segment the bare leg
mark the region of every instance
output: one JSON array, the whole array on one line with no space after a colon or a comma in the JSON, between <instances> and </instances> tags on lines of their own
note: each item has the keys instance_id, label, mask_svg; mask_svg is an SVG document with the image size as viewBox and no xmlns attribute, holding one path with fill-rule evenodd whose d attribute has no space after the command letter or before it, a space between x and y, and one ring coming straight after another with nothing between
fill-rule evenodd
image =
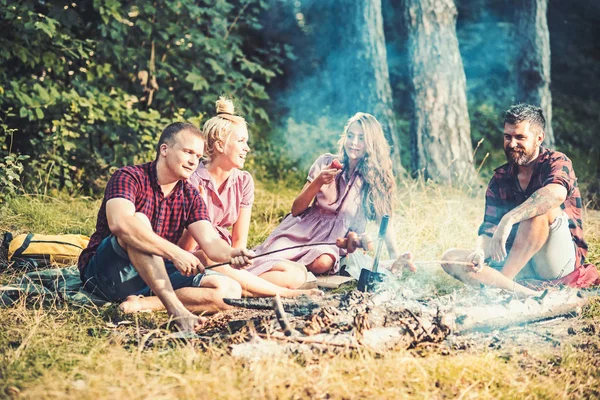
<instances>
[{"instance_id":1,"label":"bare leg","mask_svg":"<svg viewBox=\"0 0 600 400\"><path fill-rule=\"evenodd\" d=\"M542 294L527 288L517 283L512 279L505 276L500 272L487 266L483 266L479 272L474 272L464 265L456 264L452 262L465 262L467 258L472 252L472 250L460 249L450 249L443 254L442 259L446 262L442 263L442 268L450 275L466 284L477 287L481 284L514 292L519 295L528 297Z\"/></svg>"},{"instance_id":2,"label":"bare leg","mask_svg":"<svg viewBox=\"0 0 600 400\"><path fill-rule=\"evenodd\" d=\"M137 251L136 249L124 247L132 264L144 281L157 296L166 309L168 313L175 321L181 330L192 332L200 325L205 322L205 318L196 316L186 309L182 302L178 298L173 289L162 258Z\"/></svg>"},{"instance_id":3,"label":"bare leg","mask_svg":"<svg viewBox=\"0 0 600 400\"><path fill-rule=\"evenodd\" d=\"M178 298L188 310L198 313L213 313L225 310L232 307L223 302L223 298L240 298L242 293L241 287L238 283L227 277L221 276L206 276L202 279L200 288L194 287L188 287L179 289L175 291ZM165 306L159 298L155 296L139 297L141 296L130 296L118 307L125 313L131 313L152 310L150 311L164 310Z\"/></svg>"},{"instance_id":4,"label":"bare leg","mask_svg":"<svg viewBox=\"0 0 600 400\"><path fill-rule=\"evenodd\" d=\"M544 245L548 239L550 225L562 212L561 208L556 208L543 215L521 222L514 242L501 272L489 267L484 266L480 272L475 272L463 265L452 264L453 261L465 262L467 257L471 254L471 250L448 250L441 258L448 262L442 264L443 269L452 276L468 284L473 285L483 284L515 292L520 295L531 296L542 294L515 283L514 279L527 263Z\"/></svg>"},{"instance_id":5,"label":"bare leg","mask_svg":"<svg viewBox=\"0 0 600 400\"><path fill-rule=\"evenodd\" d=\"M282 297L296 297L305 294L309 295L322 294L317 290L294 290L293 283L290 282L288 285L281 285L268 279L263 279L264 273L259 277L243 269L239 270L226 265L213 269L237 281L242 287L242 294L246 297L271 297L278 294ZM214 261L210 260L202 250L193 253L205 265L209 265L214 264ZM296 288L303 284L306 280L305 273L303 280Z\"/></svg>"},{"instance_id":6,"label":"bare leg","mask_svg":"<svg viewBox=\"0 0 600 400\"><path fill-rule=\"evenodd\" d=\"M313 289L309 290L294 290L279 286L249 272L245 270L241 270L235 269L229 266L222 266L220 267L216 267L215 270L224 274L238 282L239 282L242 287L242 292L244 296L255 297L270 297L278 294L282 297L296 297L304 294L311 295L320 294L321 292Z\"/></svg>"},{"instance_id":7,"label":"bare leg","mask_svg":"<svg viewBox=\"0 0 600 400\"><path fill-rule=\"evenodd\" d=\"M514 242L508 255L504 266L501 273L510 279L514 279L527 263L544 245L548 239L551 224L563 211L559 208L554 209L543 215L521 222Z\"/></svg>"},{"instance_id":8,"label":"bare leg","mask_svg":"<svg viewBox=\"0 0 600 400\"><path fill-rule=\"evenodd\" d=\"M317 257L314 261L307 265L307 269L312 272L316 274L325 274L329 272L333 267L335 263L335 259L332 255L326 254L322 254L321 256Z\"/></svg>"},{"instance_id":9,"label":"bare leg","mask_svg":"<svg viewBox=\"0 0 600 400\"><path fill-rule=\"evenodd\" d=\"M187 310L174 291L165 267L164 260L160 257L145 253L129 246L117 237L118 242L128 255L129 260L144 281L149 287L158 297L171 317L179 328L185 332L192 332L205 322L205 318L193 314ZM152 229L150 222L144 214L136 212L135 217L145 224L149 229Z\"/></svg>"},{"instance_id":10,"label":"bare leg","mask_svg":"<svg viewBox=\"0 0 600 400\"><path fill-rule=\"evenodd\" d=\"M289 289L296 289L304 284L307 279L307 270L304 265L290 261L279 261L274 265L272 269L258 276L264 279L279 286L288 288Z\"/></svg>"}]
</instances>

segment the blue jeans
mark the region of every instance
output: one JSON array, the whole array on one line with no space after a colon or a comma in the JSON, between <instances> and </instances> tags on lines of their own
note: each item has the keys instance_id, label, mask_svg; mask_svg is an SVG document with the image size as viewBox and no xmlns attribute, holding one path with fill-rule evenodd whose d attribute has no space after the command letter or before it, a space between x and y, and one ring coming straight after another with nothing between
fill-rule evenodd
<instances>
[{"instance_id":1,"label":"blue jeans","mask_svg":"<svg viewBox=\"0 0 600 400\"><path fill-rule=\"evenodd\" d=\"M90 292L112 302L119 302L131 295L141 295L145 296L152 295L151 291L130 261L126 252L119 244L116 237L112 235L103 240L94 255L84 268L82 273L84 288ZM188 277L181 274L170 260L164 260L167 273L174 290L186 287L200 287L202 278L207 274L199 274Z\"/></svg>"}]
</instances>

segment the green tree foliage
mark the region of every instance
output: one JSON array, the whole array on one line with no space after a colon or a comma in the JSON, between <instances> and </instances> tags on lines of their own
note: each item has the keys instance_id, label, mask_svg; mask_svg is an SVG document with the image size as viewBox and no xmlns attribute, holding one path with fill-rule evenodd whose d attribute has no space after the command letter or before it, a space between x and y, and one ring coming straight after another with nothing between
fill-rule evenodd
<instances>
[{"instance_id":1,"label":"green tree foliage","mask_svg":"<svg viewBox=\"0 0 600 400\"><path fill-rule=\"evenodd\" d=\"M266 2L253 0L212 0L144 1L88 0L74 2L34 0L24 1L0 0L0 110L16 110L5 122L11 129L15 129L13 150L32 156L26 170L28 189L39 191L54 187L98 189L111 169L130 163L146 161L154 152L154 146L163 127L174 120L188 119L200 124L204 116L213 114L215 100L223 93L242 100L237 109L251 121L268 122L266 107L269 98L264 88L280 71L280 65L290 55L288 49L276 44L255 40L260 29L259 16L267 7Z\"/></svg>"}]
</instances>

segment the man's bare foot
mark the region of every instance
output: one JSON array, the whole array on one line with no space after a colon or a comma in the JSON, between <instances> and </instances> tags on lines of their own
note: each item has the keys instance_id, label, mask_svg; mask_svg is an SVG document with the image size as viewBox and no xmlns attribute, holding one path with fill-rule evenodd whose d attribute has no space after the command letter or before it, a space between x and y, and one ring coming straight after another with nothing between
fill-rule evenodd
<instances>
[{"instance_id":1,"label":"man's bare foot","mask_svg":"<svg viewBox=\"0 0 600 400\"><path fill-rule=\"evenodd\" d=\"M126 298L118 307L121 312L125 314L130 314L142 311L149 311L149 309L144 307L143 300L143 296L135 295L131 295Z\"/></svg>"}]
</instances>

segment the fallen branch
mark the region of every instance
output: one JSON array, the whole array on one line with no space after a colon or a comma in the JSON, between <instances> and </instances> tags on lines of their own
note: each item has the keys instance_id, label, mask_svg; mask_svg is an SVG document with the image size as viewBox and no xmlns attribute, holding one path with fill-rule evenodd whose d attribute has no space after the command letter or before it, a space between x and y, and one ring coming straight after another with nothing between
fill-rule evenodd
<instances>
[{"instance_id":1,"label":"fallen branch","mask_svg":"<svg viewBox=\"0 0 600 400\"><path fill-rule=\"evenodd\" d=\"M328 346L342 347L347 348L357 349L359 348L358 344L350 343L338 343L326 342L322 340L303 337L294 337L276 336L259 333L258 334L259 337L267 339L275 339L284 341L288 342L292 342L306 344L312 344Z\"/></svg>"},{"instance_id":2,"label":"fallen branch","mask_svg":"<svg viewBox=\"0 0 600 400\"><path fill-rule=\"evenodd\" d=\"M482 322L475 322L471 324L467 324L457 329L456 333L462 334L474 332L489 332L495 330L503 330L516 325L521 325L543 321L562 317L569 318L576 316L580 313L579 309L587 304L589 300L585 298L578 302L559 305L545 312L534 314L523 314L508 318L505 316Z\"/></svg>"}]
</instances>

